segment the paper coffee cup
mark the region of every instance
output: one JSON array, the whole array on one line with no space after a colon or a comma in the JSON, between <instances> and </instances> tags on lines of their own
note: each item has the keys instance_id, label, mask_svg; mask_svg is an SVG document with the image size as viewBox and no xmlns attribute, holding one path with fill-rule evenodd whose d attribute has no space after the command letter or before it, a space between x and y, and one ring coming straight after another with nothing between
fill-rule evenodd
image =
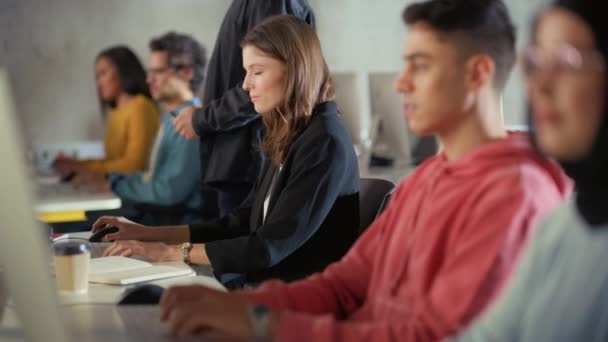
<instances>
[{"instance_id":1,"label":"paper coffee cup","mask_svg":"<svg viewBox=\"0 0 608 342\"><path fill-rule=\"evenodd\" d=\"M91 249L89 243L68 241L66 242L56 243L54 246L54 261L57 287L60 292L69 293L86 293L88 288L88 284L89 268L91 255L90 251Z\"/></svg>"}]
</instances>

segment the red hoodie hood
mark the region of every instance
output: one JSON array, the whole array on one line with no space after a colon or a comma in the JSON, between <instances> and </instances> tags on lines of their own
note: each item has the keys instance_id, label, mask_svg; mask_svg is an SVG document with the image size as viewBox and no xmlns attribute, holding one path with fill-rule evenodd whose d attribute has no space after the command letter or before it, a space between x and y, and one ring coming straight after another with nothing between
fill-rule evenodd
<instances>
[{"instance_id":1,"label":"red hoodie hood","mask_svg":"<svg viewBox=\"0 0 608 342\"><path fill-rule=\"evenodd\" d=\"M507 164L535 166L540 169L544 170L552 179L562 195L568 194L573 189L573 182L564 172L558 163L538 153L532 146L528 134L520 132L509 132L508 138L497 140L493 142L487 143L467 153L457 160L448 160L444 153L440 153L435 159L439 167L443 167L447 173L455 177L473 177L482 175L487 172L496 170L497 164L503 167Z\"/></svg>"}]
</instances>

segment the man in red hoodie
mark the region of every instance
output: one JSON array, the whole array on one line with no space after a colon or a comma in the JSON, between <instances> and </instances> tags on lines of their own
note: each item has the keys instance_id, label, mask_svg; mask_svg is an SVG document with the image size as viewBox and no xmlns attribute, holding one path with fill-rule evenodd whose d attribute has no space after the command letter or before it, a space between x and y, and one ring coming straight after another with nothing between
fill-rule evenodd
<instances>
[{"instance_id":1,"label":"man in red hoodie","mask_svg":"<svg viewBox=\"0 0 608 342\"><path fill-rule=\"evenodd\" d=\"M271 280L252 292L223 293L197 286L171 288L163 294L161 319L168 321L171 334L190 335L209 327L239 337L267 338L284 341L435 341L459 330L486 307L500 290L511 272L530 230L541 217L561 201L570 188L570 184L556 164L537 155L525 134L505 132L502 122L500 96L514 62L515 33L505 5L501 0L468 1L456 0L434 0L411 5L404 11L403 18L409 29L404 52L405 66L396 83L397 90L404 95L404 111L412 130L421 135L435 134L441 142L442 152L424 163L400 185L386 211L376 220L342 260L329 266L324 272L291 284Z\"/></svg>"}]
</instances>

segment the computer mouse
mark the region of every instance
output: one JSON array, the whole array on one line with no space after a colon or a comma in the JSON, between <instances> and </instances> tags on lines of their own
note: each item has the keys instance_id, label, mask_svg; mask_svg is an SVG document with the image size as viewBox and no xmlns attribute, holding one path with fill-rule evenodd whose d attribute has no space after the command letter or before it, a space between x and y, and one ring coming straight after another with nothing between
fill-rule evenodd
<instances>
[{"instance_id":1,"label":"computer mouse","mask_svg":"<svg viewBox=\"0 0 608 342\"><path fill-rule=\"evenodd\" d=\"M68 183L72 181L75 178L76 174L77 173L73 172L65 176L63 176L60 180L61 183Z\"/></svg>"},{"instance_id":2,"label":"computer mouse","mask_svg":"<svg viewBox=\"0 0 608 342\"><path fill-rule=\"evenodd\" d=\"M126 290L119 300L118 305L155 305L159 303L163 292L164 288L158 285L147 284L131 288Z\"/></svg>"},{"instance_id":3,"label":"computer mouse","mask_svg":"<svg viewBox=\"0 0 608 342\"><path fill-rule=\"evenodd\" d=\"M90 242L102 242L103 237L109 234L118 232L119 228L112 226L108 227L105 227L97 231L90 236L89 241Z\"/></svg>"}]
</instances>

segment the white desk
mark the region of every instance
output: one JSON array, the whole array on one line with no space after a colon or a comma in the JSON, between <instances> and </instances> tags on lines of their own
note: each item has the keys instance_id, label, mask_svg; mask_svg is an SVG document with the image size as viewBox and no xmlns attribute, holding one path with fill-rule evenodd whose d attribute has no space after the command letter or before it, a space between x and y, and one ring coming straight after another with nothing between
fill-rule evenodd
<instances>
[{"instance_id":1,"label":"white desk","mask_svg":"<svg viewBox=\"0 0 608 342\"><path fill-rule=\"evenodd\" d=\"M61 306L77 305L110 304L116 304L122 295L126 290L138 285L123 286L119 286L99 284L94 284L90 283L87 294L75 295L61 295L58 297ZM188 275L188 276L163 279L145 283L148 284L155 284L166 288L175 285L185 285L198 284L220 290L225 290L223 286L213 277L205 276ZM156 265L165 265L180 268L188 268L190 267L182 262L172 262L168 263L153 263Z\"/></svg>"},{"instance_id":2,"label":"white desk","mask_svg":"<svg viewBox=\"0 0 608 342\"><path fill-rule=\"evenodd\" d=\"M69 184L65 184L48 182L37 182L37 200L35 208L36 212L41 213L49 213L79 211L108 210L117 209L121 207L122 203L119 197L110 192L102 193L96 192L85 188L75 189Z\"/></svg>"},{"instance_id":3,"label":"white desk","mask_svg":"<svg viewBox=\"0 0 608 342\"><path fill-rule=\"evenodd\" d=\"M90 342L111 342L143 341L147 342L166 341L177 341L181 342L194 341L242 341L217 334L209 334L202 336L183 339L173 339L168 336L166 324L160 321L160 311L159 306L126 306L104 305L91 305L85 306L77 305L60 308L60 312L68 328L68 334L72 336L72 341L77 342L85 341ZM24 341L23 332L16 327L0 328L0 341L6 342L19 341ZM7 316L16 316L10 309L4 320L11 319Z\"/></svg>"},{"instance_id":4,"label":"white desk","mask_svg":"<svg viewBox=\"0 0 608 342\"><path fill-rule=\"evenodd\" d=\"M166 327L160 321L158 305L127 306L119 306L115 305L124 291L130 287L122 286L113 286L98 284L90 284L88 293L84 295L64 296L59 297L60 307L60 312L74 341L173 341L166 334ZM5 312L3 320L0 325L0 341L23 341L24 339L14 307L8 306ZM222 285L214 278L206 276L189 276L156 281L151 283L163 286L199 284L218 289L223 289ZM162 263L178 267L189 267L182 262L175 263ZM200 337L193 339L181 339L178 341L201 341ZM208 338L217 341L217 336Z\"/></svg>"},{"instance_id":5,"label":"white desk","mask_svg":"<svg viewBox=\"0 0 608 342\"><path fill-rule=\"evenodd\" d=\"M93 342L100 341L173 341L166 335L166 329L159 319L159 306L136 306L120 307L113 305L76 305L60 308L60 313L68 329L68 334L72 336L72 341L89 341ZM0 331L0 341L24 341L23 333L17 326L9 326L5 326ZM5 321L13 319L17 321L14 311L10 310L6 314Z\"/></svg>"}]
</instances>

